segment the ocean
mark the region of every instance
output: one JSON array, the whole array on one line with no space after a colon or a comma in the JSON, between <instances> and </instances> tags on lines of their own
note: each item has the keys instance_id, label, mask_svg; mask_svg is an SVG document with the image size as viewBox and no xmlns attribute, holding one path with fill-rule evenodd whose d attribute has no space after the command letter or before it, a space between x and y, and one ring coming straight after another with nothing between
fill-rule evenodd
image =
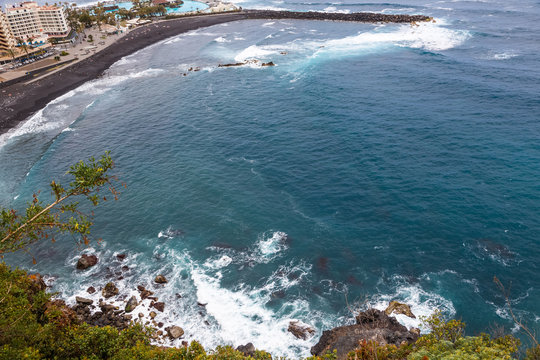
<instances>
[{"instance_id":1,"label":"ocean","mask_svg":"<svg viewBox=\"0 0 540 360\"><path fill-rule=\"evenodd\" d=\"M145 285L167 304L156 320L184 327L187 340L197 340L210 348L222 343L237 346L249 342L278 356L305 357L325 329L354 322L354 313L372 306L383 310L391 299L410 304L418 319L396 316L405 326L419 326L420 318L440 309L446 316L465 320L469 335L501 327L517 332L493 277L497 276L507 286L513 309L531 328L540 331L540 239L540 122L540 5L539 1L465 0L416 0L393 3L341 1L330 2L279 0L265 2L250 0L237 3L244 8L419 14L434 16L435 22L410 25L280 20L247 20L204 28L161 41L117 62L102 76L56 99L17 128L0 137L0 205L21 209L37 189L46 198L50 179L68 183L67 168L76 161L110 151L116 165L114 172L125 185L118 201L109 201L96 208L91 247L79 247L69 235L54 243L40 243L31 250L37 264L26 254L7 255L6 262L47 275L53 289L72 304L76 295L100 299L85 292L91 284L97 288L112 280L120 287L119 305L137 293L136 285ZM290 319L299 319L318 329L315 337L303 342L286 331ZM74 268L80 253L97 253L100 263L84 273ZM277 64L273 67L260 67L260 62L226 69L217 65L254 59ZM156 274L164 274L170 282L158 287L151 283ZM139 305L135 313L151 311ZM115 255L128 254L122 263Z\"/></svg>"}]
</instances>

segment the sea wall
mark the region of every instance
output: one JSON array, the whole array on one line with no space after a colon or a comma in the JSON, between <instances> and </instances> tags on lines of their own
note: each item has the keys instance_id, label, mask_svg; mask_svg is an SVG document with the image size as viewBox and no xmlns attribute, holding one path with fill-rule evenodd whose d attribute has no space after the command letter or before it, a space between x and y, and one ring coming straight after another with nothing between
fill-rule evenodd
<instances>
[{"instance_id":1,"label":"sea wall","mask_svg":"<svg viewBox=\"0 0 540 360\"><path fill-rule=\"evenodd\" d=\"M249 19L287 19L310 20L319 20L342 21L356 22L375 23L385 22L386 23L407 23L427 21L433 20L431 17L423 15L408 15L372 13L350 13L346 14L342 13L312 12L279 11L267 10L244 10L243 13L245 13Z\"/></svg>"}]
</instances>

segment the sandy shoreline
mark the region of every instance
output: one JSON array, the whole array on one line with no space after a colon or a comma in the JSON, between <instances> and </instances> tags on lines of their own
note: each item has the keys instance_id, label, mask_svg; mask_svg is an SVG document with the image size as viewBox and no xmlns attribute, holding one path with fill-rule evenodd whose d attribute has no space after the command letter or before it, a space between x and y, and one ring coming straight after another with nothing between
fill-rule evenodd
<instances>
[{"instance_id":1,"label":"sandy shoreline","mask_svg":"<svg viewBox=\"0 0 540 360\"><path fill-rule=\"evenodd\" d=\"M22 82L0 88L0 135L5 133L33 114L46 106L49 102L87 82L100 76L113 64L122 58L157 42L182 33L201 28L233 21L249 19L290 19L368 22L393 22L400 23L429 20L430 18L420 15L390 15L367 13L342 14L309 12L305 13L284 11L251 10L241 12L216 14L181 18L156 22L133 30L108 47L87 58L38 80L26 84Z\"/></svg>"}]
</instances>

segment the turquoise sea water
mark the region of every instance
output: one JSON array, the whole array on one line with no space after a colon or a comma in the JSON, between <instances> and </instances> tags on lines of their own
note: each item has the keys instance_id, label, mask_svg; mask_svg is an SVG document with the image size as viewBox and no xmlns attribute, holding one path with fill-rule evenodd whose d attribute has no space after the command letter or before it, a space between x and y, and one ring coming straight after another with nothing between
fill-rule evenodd
<instances>
[{"instance_id":1,"label":"turquoise sea water","mask_svg":"<svg viewBox=\"0 0 540 360\"><path fill-rule=\"evenodd\" d=\"M208 8L207 4L197 1L185 0L181 6L174 8L166 7L168 13L182 13L195 11L204 10ZM130 10L133 6L133 2L123 2L117 4L119 8ZM117 10L109 10L105 12L114 12Z\"/></svg>"},{"instance_id":2,"label":"turquoise sea water","mask_svg":"<svg viewBox=\"0 0 540 360\"><path fill-rule=\"evenodd\" d=\"M100 265L84 273L73 270L79 251L70 237L34 248L37 265L27 256L8 257L8 262L50 275L53 288L72 301L90 285L103 286L108 279L117 281L126 299L161 272L171 281L155 292L167 305L159 320L183 326L189 339L197 339L210 346L225 342L236 346L250 341L274 353L295 357L307 354L324 329L354 320L346 305L383 308L391 300L407 301L417 315L429 315L435 308L466 321L471 332L488 331L495 323L513 329L504 301L492 280L494 274L511 287L511 298L515 311L540 331L539 231L540 227L540 145L540 111L539 4L533 1L415 1L395 3L317 2L273 1L271 7L301 10L348 11L378 11L386 13L420 13L434 16L437 22L416 26L297 21L243 21L197 30L161 42L119 61L104 76L60 97L0 141L0 204L21 207L35 189L44 189L51 178L67 182L67 165L110 149L118 167L114 171L127 186L118 201L106 203L96 211L94 236L104 241L83 252L98 252ZM318 335L308 341L297 340L285 331L290 319L299 319L316 327ZM260 67L257 63L237 68L220 68L216 65L247 60L274 61L276 67ZM245 8L270 6L256 1L239 3ZM411 327L419 322L399 316L399 320ZM116 260L115 253L129 254L123 264ZM196 302L208 303L204 310Z\"/></svg>"}]
</instances>

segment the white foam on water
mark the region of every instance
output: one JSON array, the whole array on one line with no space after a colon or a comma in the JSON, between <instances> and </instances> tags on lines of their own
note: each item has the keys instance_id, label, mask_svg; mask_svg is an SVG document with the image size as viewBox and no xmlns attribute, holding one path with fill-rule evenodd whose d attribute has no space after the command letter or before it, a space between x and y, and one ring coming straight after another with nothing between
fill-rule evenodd
<instances>
[{"instance_id":1,"label":"white foam on water","mask_svg":"<svg viewBox=\"0 0 540 360\"><path fill-rule=\"evenodd\" d=\"M389 294L376 295L369 300L368 307L372 307L381 310L385 310L391 300L395 300L409 305L416 319L410 318L402 314L394 315L398 321L409 329L413 327L419 328L424 332L428 330L422 326L421 317L428 317L436 310L440 310L444 315L451 318L455 315L456 311L451 301L437 294L423 290L418 284L410 284L404 283L397 275L396 279L398 283L393 293Z\"/></svg>"},{"instance_id":2,"label":"white foam on water","mask_svg":"<svg viewBox=\"0 0 540 360\"><path fill-rule=\"evenodd\" d=\"M275 24L275 22L267 22L263 24L260 26L267 27L271 26Z\"/></svg>"},{"instance_id":3,"label":"white foam on water","mask_svg":"<svg viewBox=\"0 0 540 360\"><path fill-rule=\"evenodd\" d=\"M272 236L268 237L266 233L261 236L256 244L256 252L259 256L259 260L265 263L269 262L275 258L279 253L288 248L285 242L287 237L286 233L280 231L272 232Z\"/></svg>"},{"instance_id":4,"label":"white foam on water","mask_svg":"<svg viewBox=\"0 0 540 360\"><path fill-rule=\"evenodd\" d=\"M222 36L216 38L213 40L219 43L225 43L230 42L232 41L225 38Z\"/></svg>"},{"instance_id":5,"label":"white foam on water","mask_svg":"<svg viewBox=\"0 0 540 360\"><path fill-rule=\"evenodd\" d=\"M494 60L506 60L514 58L518 56L516 53L512 52L505 52L501 53L497 53L492 55L491 58Z\"/></svg>"},{"instance_id":6,"label":"white foam on water","mask_svg":"<svg viewBox=\"0 0 540 360\"><path fill-rule=\"evenodd\" d=\"M287 50L287 45L264 45L260 46L256 45L251 45L239 53L235 56L234 60L240 62L252 59L259 59L267 57L271 55L276 55L283 51Z\"/></svg>"},{"instance_id":7,"label":"white foam on water","mask_svg":"<svg viewBox=\"0 0 540 360\"><path fill-rule=\"evenodd\" d=\"M287 309L287 314L280 314L281 308L277 313L268 308L266 304L270 299L270 294L266 291L242 286L237 289L232 290L221 287L219 277L208 275L199 269L193 269L192 278L196 288L198 302L206 304L206 312L219 323L219 332L213 336L219 342L212 341L213 346L220 342L236 346L251 342L259 349L263 349L275 356L285 356L291 358L295 358L308 356L310 347L315 344L315 337L307 341L296 339L291 333L287 332L289 321L309 313L309 304L305 301L299 300L285 304L281 309Z\"/></svg>"},{"instance_id":8,"label":"white foam on water","mask_svg":"<svg viewBox=\"0 0 540 360\"><path fill-rule=\"evenodd\" d=\"M424 49L430 51L441 51L450 49L458 46L465 42L471 35L466 31L458 30L454 30L442 27L440 23L432 23L420 23L416 26L406 25L401 25L394 29L389 31L390 27L380 27L373 32L365 32L339 39L333 39L322 42L316 42L312 44L320 48L315 54L323 54L329 52L350 52L356 50L372 49L383 46L394 46Z\"/></svg>"},{"instance_id":9,"label":"white foam on water","mask_svg":"<svg viewBox=\"0 0 540 360\"><path fill-rule=\"evenodd\" d=\"M347 14L351 12L351 11L347 9L343 9L339 10L334 6L329 6L323 9L324 12L333 13L340 13Z\"/></svg>"}]
</instances>

